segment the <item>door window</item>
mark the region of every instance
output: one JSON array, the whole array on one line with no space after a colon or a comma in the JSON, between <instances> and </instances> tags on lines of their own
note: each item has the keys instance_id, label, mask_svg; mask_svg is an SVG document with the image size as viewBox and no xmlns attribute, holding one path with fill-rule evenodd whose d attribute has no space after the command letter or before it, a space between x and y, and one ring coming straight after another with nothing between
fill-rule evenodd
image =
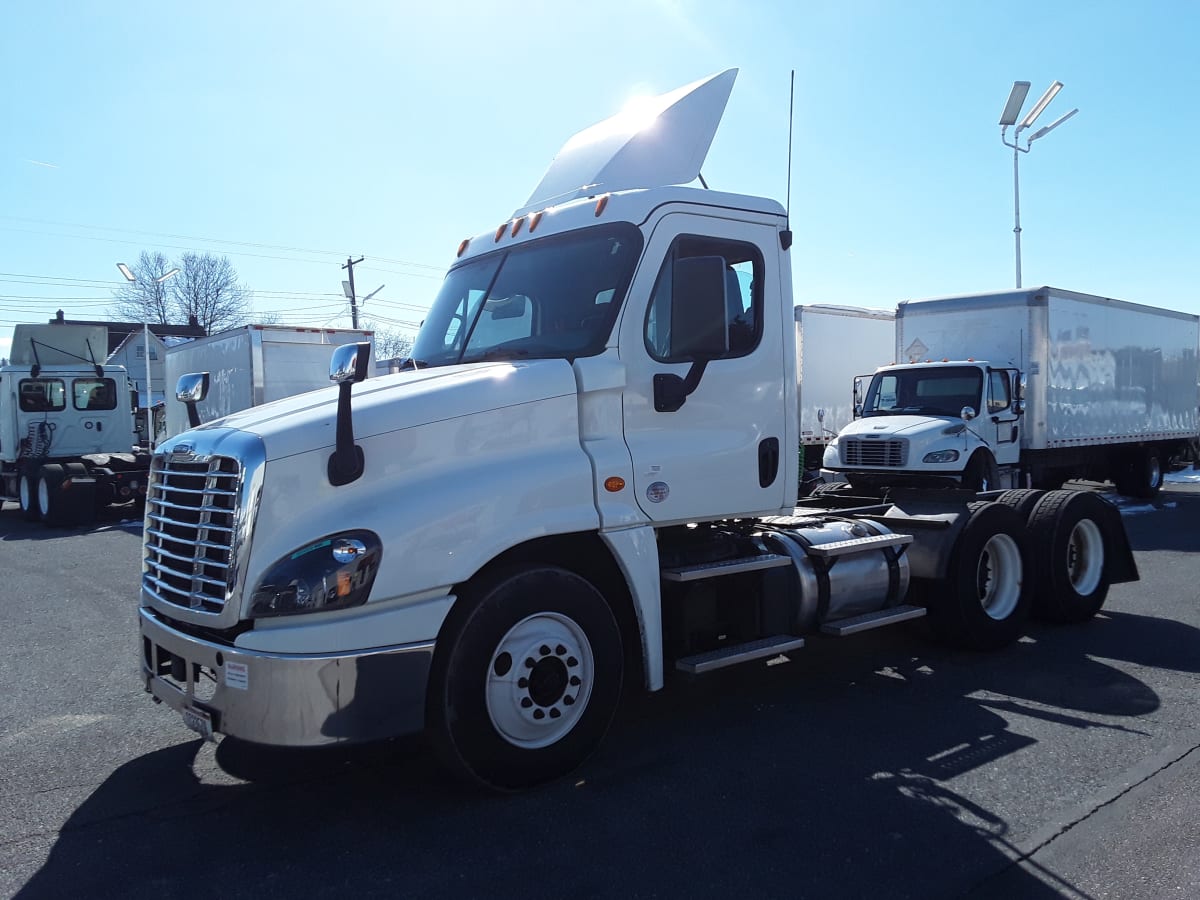
<instances>
[{"instance_id":1,"label":"door window","mask_svg":"<svg viewBox=\"0 0 1200 900\"><path fill-rule=\"evenodd\" d=\"M659 362L682 362L686 360L673 352L670 329L672 303L686 302L687 298L674 296L672 280L673 265L676 259L698 257L719 256L726 261L726 324L729 331L729 350L721 359L745 356L755 349L761 339L763 314L763 262L758 250L753 244L683 234L675 240L658 276L647 314L645 326L645 344L651 356Z\"/></svg>"},{"instance_id":2,"label":"door window","mask_svg":"<svg viewBox=\"0 0 1200 900\"><path fill-rule=\"evenodd\" d=\"M75 409L82 410L112 410L116 408L117 402L117 394L115 382L108 378L98 378L94 379L74 379L72 385L73 400Z\"/></svg>"},{"instance_id":3,"label":"door window","mask_svg":"<svg viewBox=\"0 0 1200 900\"><path fill-rule=\"evenodd\" d=\"M21 380L19 387L19 405L22 412L33 412L60 411L64 409L66 404L65 383L60 379L39 378Z\"/></svg>"},{"instance_id":4,"label":"door window","mask_svg":"<svg viewBox=\"0 0 1200 900\"><path fill-rule=\"evenodd\" d=\"M999 412L1009 407L1011 400L1008 373L1001 371L989 371L989 380L988 413L994 413Z\"/></svg>"}]
</instances>

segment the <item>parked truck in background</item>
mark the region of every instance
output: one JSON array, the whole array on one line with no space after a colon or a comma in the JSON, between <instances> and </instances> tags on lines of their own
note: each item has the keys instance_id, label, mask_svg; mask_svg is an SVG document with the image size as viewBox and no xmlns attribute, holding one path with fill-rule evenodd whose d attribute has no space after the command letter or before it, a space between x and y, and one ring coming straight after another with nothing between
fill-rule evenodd
<instances>
[{"instance_id":1,"label":"parked truck in background","mask_svg":"<svg viewBox=\"0 0 1200 900\"><path fill-rule=\"evenodd\" d=\"M675 185L695 180L733 85L733 69L657 99L657 120L603 122L569 140L528 202L507 221L462 244L414 344L411 369L366 381L368 346L343 346L332 352L332 387L234 413L166 440L155 450L147 505L139 618L143 684L197 732L274 745L307 746L383 738L425 729L448 767L488 786L512 791L568 772L600 744L625 686L659 691L671 670L697 675L797 651L816 636L836 638L926 615L938 635L959 646L993 649L1017 639L1030 612L1061 621L1082 621L1100 609L1110 584L1138 577L1116 508L1090 492L1017 492L982 499L969 492L896 492L884 503L826 497L797 502L800 409L787 214L776 201ZM187 377L179 393L198 400L203 379Z\"/></svg>"},{"instance_id":2,"label":"parked truck in background","mask_svg":"<svg viewBox=\"0 0 1200 900\"><path fill-rule=\"evenodd\" d=\"M166 385L174 386L182 374L207 370L210 380L207 398L198 408L201 419L207 421L265 403L328 386L329 356L333 347L362 341L373 342L373 332L363 330L295 327L272 325L246 325L168 348L165 361ZM166 437L175 436L190 426L184 405L169 399L166 405Z\"/></svg>"},{"instance_id":3,"label":"parked truck in background","mask_svg":"<svg viewBox=\"0 0 1200 900\"><path fill-rule=\"evenodd\" d=\"M975 489L1028 486L1053 489L1072 478L1113 481L1121 494L1150 497L1161 487L1164 471L1193 447L1200 432L1198 405L1200 316L1047 287L900 303L897 309L895 351L898 364L878 369L862 394L861 418L845 427L825 452L824 468L843 474L857 488L875 491L895 485L961 484Z\"/></svg>"},{"instance_id":4,"label":"parked truck in background","mask_svg":"<svg viewBox=\"0 0 1200 900\"><path fill-rule=\"evenodd\" d=\"M0 368L0 484L3 499L18 502L25 517L55 525L91 522L100 507L131 502L144 496L150 455L135 449L135 392L124 367L103 364L108 346L107 330L101 326L47 324L15 326L9 364Z\"/></svg>"},{"instance_id":5,"label":"parked truck in background","mask_svg":"<svg viewBox=\"0 0 1200 900\"><path fill-rule=\"evenodd\" d=\"M871 373L879 366L893 361L895 312L857 307L812 304L796 306L794 312L797 362L802 491L819 481L825 447L854 419L854 404L851 385L855 377Z\"/></svg>"}]
</instances>

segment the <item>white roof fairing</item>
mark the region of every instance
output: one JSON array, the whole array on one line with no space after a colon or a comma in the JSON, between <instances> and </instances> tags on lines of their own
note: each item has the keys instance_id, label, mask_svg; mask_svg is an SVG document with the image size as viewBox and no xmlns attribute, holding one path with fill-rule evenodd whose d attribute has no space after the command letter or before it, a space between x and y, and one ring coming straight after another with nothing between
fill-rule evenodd
<instances>
[{"instance_id":1,"label":"white roof fairing","mask_svg":"<svg viewBox=\"0 0 1200 900\"><path fill-rule=\"evenodd\" d=\"M582 196L633 189L685 184L696 179L721 121L738 69L730 69L640 103L635 111L623 112L575 134L564 144L524 206L515 212L513 218Z\"/></svg>"}]
</instances>

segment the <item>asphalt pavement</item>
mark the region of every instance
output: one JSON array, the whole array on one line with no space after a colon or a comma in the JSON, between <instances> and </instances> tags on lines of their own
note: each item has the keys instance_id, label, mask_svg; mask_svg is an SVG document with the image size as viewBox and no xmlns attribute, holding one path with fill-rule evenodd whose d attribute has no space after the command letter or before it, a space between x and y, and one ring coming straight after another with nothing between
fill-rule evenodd
<instances>
[{"instance_id":1,"label":"asphalt pavement","mask_svg":"<svg viewBox=\"0 0 1200 900\"><path fill-rule=\"evenodd\" d=\"M950 651L932 642L920 620L842 640L813 640L786 665L744 667L693 680L673 679L665 691L627 702L600 752L572 777L520 796L474 794L442 779L419 737L345 749L280 752L231 741L204 745L140 689L135 617L141 522L118 514L90 529L50 529L24 522L12 503L0 512L0 895L28 897L355 896L485 897L1000 897L1189 898L1200 896L1200 553L1200 487L1172 485L1150 506L1130 507L1125 518L1143 581L1114 587L1102 614L1082 627L1031 626L1021 642L990 655Z\"/></svg>"}]
</instances>

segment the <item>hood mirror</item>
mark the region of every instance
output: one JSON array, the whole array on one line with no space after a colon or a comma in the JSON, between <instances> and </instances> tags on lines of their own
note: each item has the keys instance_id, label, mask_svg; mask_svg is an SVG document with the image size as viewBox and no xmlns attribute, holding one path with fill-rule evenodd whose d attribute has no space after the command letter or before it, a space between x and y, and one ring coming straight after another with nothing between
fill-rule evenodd
<instances>
[{"instance_id":1,"label":"hood mirror","mask_svg":"<svg viewBox=\"0 0 1200 900\"><path fill-rule=\"evenodd\" d=\"M350 483L362 476L365 466L363 451L354 441L351 405L351 390L354 383L360 382L366 378L370 361L372 345L369 341L338 346L332 354L330 368L330 379L339 386L336 426L336 445L327 465L327 475L331 484L337 486Z\"/></svg>"},{"instance_id":2,"label":"hood mirror","mask_svg":"<svg viewBox=\"0 0 1200 900\"><path fill-rule=\"evenodd\" d=\"M185 404L188 413L189 427L194 428L201 424L197 404L205 399L209 390L210 376L208 372L186 373L179 378L176 388L176 399Z\"/></svg>"},{"instance_id":3,"label":"hood mirror","mask_svg":"<svg viewBox=\"0 0 1200 900\"><path fill-rule=\"evenodd\" d=\"M960 418L967 422L968 422L976 418L977 414L976 410L972 407L968 406L963 406L960 412Z\"/></svg>"}]
</instances>

